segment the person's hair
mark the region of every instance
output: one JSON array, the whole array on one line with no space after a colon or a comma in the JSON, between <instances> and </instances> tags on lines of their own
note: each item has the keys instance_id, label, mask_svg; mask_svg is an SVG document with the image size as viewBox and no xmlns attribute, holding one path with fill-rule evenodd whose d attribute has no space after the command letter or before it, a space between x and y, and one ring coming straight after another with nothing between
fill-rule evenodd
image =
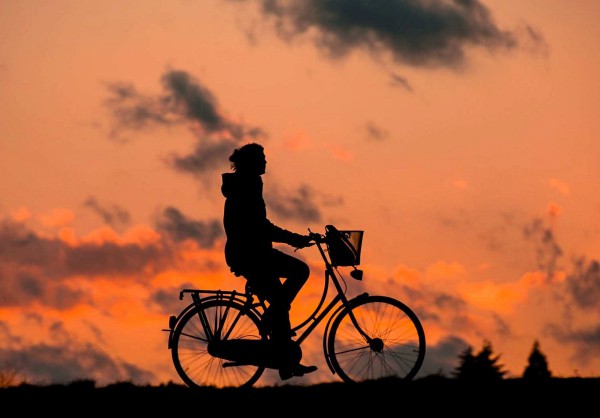
<instances>
[{"instance_id":1,"label":"person's hair","mask_svg":"<svg viewBox=\"0 0 600 418\"><path fill-rule=\"evenodd\" d=\"M235 171L249 169L256 166L257 162L264 158L264 147L257 143L249 143L239 148L234 150L229 159L231 163L231 168Z\"/></svg>"}]
</instances>

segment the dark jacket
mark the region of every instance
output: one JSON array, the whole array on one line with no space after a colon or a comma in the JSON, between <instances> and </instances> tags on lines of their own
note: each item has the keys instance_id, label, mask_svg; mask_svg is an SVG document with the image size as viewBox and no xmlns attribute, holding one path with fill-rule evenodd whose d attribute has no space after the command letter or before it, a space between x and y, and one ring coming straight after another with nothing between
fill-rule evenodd
<instances>
[{"instance_id":1,"label":"dark jacket","mask_svg":"<svg viewBox=\"0 0 600 418\"><path fill-rule=\"evenodd\" d=\"M263 196L263 185L261 176L247 176L234 173L223 173L221 190L225 198L223 223L227 239L225 247L225 258L228 265L234 273L240 273L264 261L273 248L273 242L287 243L294 246L300 246L304 241L304 236L289 231L276 226L267 219L266 206Z\"/></svg>"}]
</instances>

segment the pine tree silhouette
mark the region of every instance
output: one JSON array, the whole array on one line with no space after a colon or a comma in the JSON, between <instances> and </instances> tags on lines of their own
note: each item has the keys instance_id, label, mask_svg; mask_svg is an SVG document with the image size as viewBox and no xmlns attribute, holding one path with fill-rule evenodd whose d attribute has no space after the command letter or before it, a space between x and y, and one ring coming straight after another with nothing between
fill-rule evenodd
<instances>
[{"instance_id":1,"label":"pine tree silhouette","mask_svg":"<svg viewBox=\"0 0 600 418\"><path fill-rule=\"evenodd\" d=\"M458 379L467 379L473 375L473 370L475 361L475 357L473 354L473 348L469 345L459 356L459 364L453 373L454 377Z\"/></svg>"},{"instance_id":2,"label":"pine tree silhouette","mask_svg":"<svg viewBox=\"0 0 600 418\"><path fill-rule=\"evenodd\" d=\"M498 364L501 355L493 356L493 351L492 344L486 340L483 344L481 351L477 354L473 355L472 347L469 346L459 357L460 361L459 365L454 372L454 376L458 379L466 381L497 381L502 380L506 372L501 364Z\"/></svg>"},{"instance_id":3,"label":"pine tree silhouette","mask_svg":"<svg viewBox=\"0 0 600 418\"><path fill-rule=\"evenodd\" d=\"M523 375L523 379L534 380L543 380L551 378L552 374L548 367L548 363L545 355L540 351L540 347L539 343L536 339L533 345L532 350L528 358L528 364L525 369Z\"/></svg>"}]
</instances>

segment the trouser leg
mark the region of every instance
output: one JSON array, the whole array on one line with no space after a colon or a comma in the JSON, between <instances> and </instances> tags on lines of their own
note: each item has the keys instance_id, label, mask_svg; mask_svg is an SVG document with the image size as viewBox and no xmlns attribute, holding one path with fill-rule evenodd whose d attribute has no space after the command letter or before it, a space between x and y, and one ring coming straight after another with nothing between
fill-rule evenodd
<instances>
[{"instance_id":1,"label":"trouser leg","mask_svg":"<svg viewBox=\"0 0 600 418\"><path fill-rule=\"evenodd\" d=\"M271 260L272 266L278 277L285 278L281 291L278 295L282 301L286 300L288 304L291 304L308 279L310 274L310 270L307 264L301 260L279 251L273 250Z\"/></svg>"},{"instance_id":2,"label":"trouser leg","mask_svg":"<svg viewBox=\"0 0 600 418\"><path fill-rule=\"evenodd\" d=\"M271 327L271 339L273 350L273 355L277 357L277 360L281 368L291 368L301 360L296 355L297 349L292 339L292 334L289 314L290 304L279 304L276 302L271 304L265 313Z\"/></svg>"}]
</instances>

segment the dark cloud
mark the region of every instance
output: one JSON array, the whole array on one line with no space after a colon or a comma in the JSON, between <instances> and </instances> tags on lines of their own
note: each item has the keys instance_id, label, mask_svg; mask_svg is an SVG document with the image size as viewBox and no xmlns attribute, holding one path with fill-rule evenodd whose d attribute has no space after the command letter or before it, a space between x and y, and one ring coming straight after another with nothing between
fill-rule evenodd
<instances>
[{"instance_id":1,"label":"dark cloud","mask_svg":"<svg viewBox=\"0 0 600 418\"><path fill-rule=\"evenodd\" d=\"M589 327L580 329L573 329L559 325L553 325L546 327L549 334L562 346L567 346L574 347L574 353L570 358L573 365L585 366L596 360L600 355L600 326L592 323Z\"/></svg>"},{"instance_id":2,"label":"dark cloud","mask_svg":"<svg viewBox=\"0 0 600 418\"><path fill-rule=\"evenodd\" d=\"M170 315L175 312L179 312L186 306L188 302L182 301L179 296L182 289L194 289L198 287L196 283L186 282L185 283L181 283L177 286L164 289L159 289L153 292L150 298L151 302L159 307L161 312L166 315Z\"/></svg>"},{"instance_id":3,"label":"dark cloud","mask_svg":"<svg viewBox=\"0 0 600 418\"><path fill-rule=\"evenodd\" d=\"M159 95L148 95L138 92L131 83L107 83L108 92L112 95L104 102L110 113L112 126L111 137L119 138L123 131L135 131L184 123L192 123L194 128L209 137L217 134L221 137L238 142L248 138L254 139L265 135L262 129L234 122L225 116L219 108L217 100L213 93L204 86L201 82L185 71L175 70L167 70L161 78L163 93Z\"/></svg>"},{"instance_id":4,"label":"dark cloud","mask_svg":"<svg viewBox=\"0 0 600 418\"><path fill-rule=\"evenodd\" d=\"M470 346L465 340L457 336L449 336L439 341L436 345L431 345L427 347L427 354L417 377L421 377L433 375L439 375L449 377L453 377L452 373L458 365L459 361L459 355Z\"/></svg>"},{"instance_id":5,"label":"dark cloud","mask_svg":"<svg viewBox=\"0 0 600 418\"><path fill-rule=\"evenodd\" d=\"M587 261L583 258L576 260L574 272L568 276L566 281L567 287L575 302L579 308L595 310L598 306L600 299L600 263L596 260Z\"/></svg>"},{"instance_id":6,"label":"dark cloud","mask_svg":"<svg viewBox=\"0 0 600 418\"><path fill-rule=\"evenodd\" d=\"M524 237L533 241L535 246L537 266L540 270L545 272L549 280L552 280L557 267L558 260L563 253L563 251L557 243L555 239L553 231L549 227L545 226L542 220L538 218L536 218L523 228Z\"/></svg>"},{"instance_id":7,"label":"dark cloud","mask_svg":"<svg viewBox=\"0 0 600 418\"><path fill-rule=\"evenodd\" d=\"M167 241L149 244L123 244L111 242L87 243L72 245L58 239L44 237L28 229L24 225L5 220L0 222L0 306L13 306L31 303L40 303L58 309L67 309L89 297L63 283L63 280L75 275L84 275L90 278L99 277L117 278L123 276L136 277L142 280L146 277L170 266L176 261L173 248Z\"/></svg>"},{"instance_id":8,"label":"dark cloud","mask_svg":"<svg viewBox=\"0 0 600 418\"><path fill-rule=\"evenodd\" d=\"M0 341L3 341L7 347L9 347L22 344L23 340L20 336L13 334L9 324L1 320L0 321ZM7 365L4 363L0 363L1 368Z\"/></svg>"},{"instance_id":9,"label":"dark cloud","mask_svg":"<svg viewBox=\"0 0 600 418\"><path fill-rule=\"evenodd\" d=\"M205 222L193 220L184 215L181 211L173 207L168 207L162 213L156 224L158 230L161 231L175 241L178 242L188 239L194 240L201 248L212 248L216 240L221 237L224 233L221 221L215 220Z\"/></svg>"},{"instance_id":10,"label":"dark cloud","mask_svg":"<svg viewBox=\"0 0 600 418\"><path fill-rule=\"evenodd\" d=\"M111 128L109 134L112 139L123 141L127 140L125 133L131 131L135 132L154 129L158 126L166 126L174 124L178 122L176 116L170 112L161 98L142 94L130 83L117 82L105 84L110 96L104 103L110 113L111 121Z\"/></svg>"},{"instance_id":11,"label":"dark cloud","mask_svg":"<svg viewBox=\"0 0 600 418\"><path fill-rule=\"evenodd\" d=\"M231 121L219 110L215 96L195 78L185 71L169 71L162 76L162 84L168 93L164 100L168 108L181 115L187 121L196 123L206 135L200 135L192 153L181 156L172 156L170 162L177 170L197 175L222 165L223 161L227 161L232 151L244 141L253 141L266 138L266 134L262 129L255 127L250 127Z\"/></svg>"},{"instance_id":12,"label":"dark cloud","mask_svg":"<svg viewBox=\"0 0 600 418\"><path fill-rule=\"evenodd\" d=\"M405 77L403 77L397 74L392 73L391 76L391 82L392 86L399 86L405 89L410 92L414 91L412 86Z\"/></svg>"},{"instance_id":13,"label":"dark cloud","mask_svg":"<svg viewBox=\"0 0 600 418\"><path fill-rule=\"evenodd\" d=\"M55 345L42 344L16 349L0 349L0 356L16 373L18 379L23 380L30 384L46 385L51 384L66 384L81 380L92 380L100 386L120 381L127 381L141 385L146 385L154 380L154 374L131 364L113 359L110 355L89 344L83 345L73 343L69 345Z\"/></svg>"},{"instance_id":14,"label":"dark cloud","mask_svg":"<svg viewBox=\"0 0 600 418\"><path fill-rule=\"evenodd\" d=\"M57 264L61 258L64 245L61 240L41 237L28 229L23 225L6 220L4 221L0 220L0 262L10 262L14 264L26 265L35 268L43 266L53 266Z\"/></svg>"},{"instance_id":15,"label":"dark cloud","mask_svg":"<svg viewBox=\"0 0 600 418\"><path fill-rule=\"evenodd\" d=\"M380 141L381 141L387 138L388 134L388 133L378 126L376 125L372 122L367 122L366 126L367 138L371 140Z\"/></svg>"},{"instance_id":16,"label":"dark cloud","mask_svg":"<svg viewBox=\"0 0 600 418\"><path fill-rule=\"evenodd\" d=\"M196 176L200 176L205 173L222 166L224 161L228 161L229 157L235 148L239 146L234 140L224 139L218 142L214 143L206 141L199 141L192 153L182 156L172 155L169 159L169 163L177 170L186 173L192 174Z\"/></svg>"},{"instance_id":17,"label":"dark cloud","mask_svg":"<svg viewBox=\"0 0 600 418\"><path fill-rule=\"evenodd\" d=\"M162 83L168 95L164 96L164 101L167 108L181 115L187 119L199 122L207 132L218 132L228 129L229 124L225 118L220 113L218 109L217 100L211 91L210 91L188 73L183 71L167 71L161 78ZM237 133L235 125L232 130Z\"/></svg>"},{"instance_id":18,"label":"dark cloud","mask_svg":"<svg viewBox=\"0 0 600 418\"><path fill-rule=\"evenodd\" d=\"M600 325L593 325L586 329L570 333L566 336L566 340L575 344L576 346L575 354L572 356L572 360L575 364L586 365L596 360L600 355Z\"/></svg>"},{"instance_id":19,"label":"dark cloud","mask_svg":"<svg viewBox=\"0 0 600 418\"><path fill-rule=\"evenodd\" d=\"M105 223L117 229L120 229L125 226L129 225L131 220L130 215L126 210L114 204L106 206L102 205L93 197L90 197L84 202L84 206L91 208Z\"/></svg>"},{"instance_id":20,"label":"dark cloud","mask_svg":"<svg viewBox=\"0 0 600 418\"><path fill-rule=\"evenodd\" d=\"M390 0L386 1L354 0L257 0L261 5L263 14L273 20L278 36L288 40L303 34L315 34L315 43L332 57L343 57L360 48L376 55L390 55L395 62L424 67L459 67L465 63L467 48L481 47L491 51L502 49L507 50L517 47L519 39L516 33L498 28L489 9L478 0ZM525 33L531 42L542 42L541 34L529 25Z\"/></svg>"},{"instance_id":21,"label":"dark cloud","mask_svg":"<svg viewBox=\"0 0 600 418\"><path fill-rule=\"evenodd\" d=\"M146 275L158 272L173 262L174 256L172 249L162 244L141 245L136 243L129 243L123 244L111 242L87 243L71 247L65 247L64 264L69 274L78 274L94 276L100 276L117 277L122 275L133 276L137 275L146 277Z\"/></svg>"},{"instance_id":22,"label":"dark cloud","mask_svg":"<svg viewBox=\"0 0 600 418\"><path fill-rule=\"evenodd\" d=\"M265 198L268 210L277 217L285 220L294 219L303 222L317 222L321 220L321 215L318 206L315 202L315 192L308 186L304 185L291 193L285 193L277 187L271 189L265 193Z\"/></svg>"},{"instance_id":23,"label":"dark cloud","mask_svg":"<svg viewBox=\"0 0 600 418\"><path fill-rule=\"evenodd\" d=\"M125 135L129 132L147 131L167 126L186 124L196 136L196 143L192 152L182 155L171 154L164 161L179 171L195 175L199 178L208 171L221 166L235 148L246 142L253 142L266 139L267 135L263 129L235 122L228 118L218 105L218 101L214 94L197 79L187 72L179 70L168 70L161 77L163 93L154 95L143 94L137 91L133 85L125 83L114 83L106 85L110 96L104 103L109 112L111 126L110 133L111 138L122 141L127 141ZM93 201L87 201L88 205L96 210L101 216L116 215L113 208L108 212Z\"/></svg>"},{"instance_id":24,"label":"dark cloud","mask_svg":"<svg viewBox=\"0 0 600 418\"><path fill-rule=\"evenodd\" d=\"M215 96L195 78L185 71L172 70L165 73L162 77L162 83L167 93L163 99L167 108L177 114L181 115L185 120L197 122L206 133L223 135L238 142L248 137L253 138L259 137L264 134L260 128L250 127L231 121L219 110Z\"/></svg>"},{"instance_id":25,"label":"dark cloud","mask_svg":"<svg viewBox=\"0 0 600 418\"><path fill-rule=\"evenodd\" d=\"M30 303L39 303L60 310L64 310L72 307L83 301L85 296L82 292L56 281L49 281L39 272L32 272L26 271L26 268L18 268L8 269L4 266L0 264L0 307L22 306L26 300Z\"/></svg>"}]
</instances>

